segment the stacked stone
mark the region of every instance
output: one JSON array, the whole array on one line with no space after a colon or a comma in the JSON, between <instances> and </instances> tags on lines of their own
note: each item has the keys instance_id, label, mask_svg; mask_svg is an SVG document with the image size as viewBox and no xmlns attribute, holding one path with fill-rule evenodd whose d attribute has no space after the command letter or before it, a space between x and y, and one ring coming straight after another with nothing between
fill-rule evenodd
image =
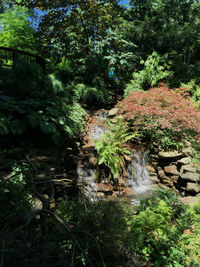
<instances>
[{"instance_id":1,"label":"stacked stone","mask_svg":"<svg viewBox=\"0 0 200 267\"><path fill-rule=\"evenodd\" d=\"M192 158L193 154L190 148L186 148L181 152L176 151L172 151L166 152L162 151L156 154L150 154L150 161L149 172L153 182L159 184L161 188L164 185L175 188L180 191L184 195L196 195L200 193L200 173L195 163L192 162Z\"/></svg>"}]
</instances>

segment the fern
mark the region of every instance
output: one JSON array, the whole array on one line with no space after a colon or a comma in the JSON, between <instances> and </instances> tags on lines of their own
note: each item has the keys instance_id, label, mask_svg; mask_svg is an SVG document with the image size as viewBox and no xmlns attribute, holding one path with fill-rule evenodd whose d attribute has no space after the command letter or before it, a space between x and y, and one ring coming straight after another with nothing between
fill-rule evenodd
<instances>
[{"instance_id":1,"label":"fern","mask_svg":"<svg viewBox=\"0 0 200 267\"><path fill-rule=\"evenodd\" d=\"M117 122L114 124L109 121L108 120L109 132L104 135L103 136L101 140L96 140L95 145L97 150L98 158L98 163L99 165L104 164L109 168L111 173L114 178L118 178L122 170L125 163L124 159L124 155L129 154L131 154L131 151L123 146L124 144L138 135L137 131L131 135L128 131L128 124L121 118L119 118Z\"/></svg>"}]
</instances>

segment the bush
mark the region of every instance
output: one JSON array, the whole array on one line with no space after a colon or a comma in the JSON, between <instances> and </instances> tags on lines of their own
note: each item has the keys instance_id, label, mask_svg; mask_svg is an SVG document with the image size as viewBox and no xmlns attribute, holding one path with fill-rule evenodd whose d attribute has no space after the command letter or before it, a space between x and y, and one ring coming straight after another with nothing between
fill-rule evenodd
<instances>
[{"instance_id":1,"label":"bush","mask_svg":"<svg viewBox=\"0 0 200 267\"><path fill-rule=\"evenodd\" d=\"M131 121L131 124L134 130L139 130L146 141L147 141L153 146L157 145L160 149L178 149L182 147L186 139L190 139L194 137L197 142L200 142L200 124L199 120L200 116L200 112L189 99L186 99L178 93L179 89L173 90L166 87L162 87L158 88L154 88L146 92L135 92L126 99L118 103L117 107L121 107L120 112L127 121Z\"/></svg>"},{"instance_id":2,"label":"bush","mask_svg":"<svg viewBox=\"0 0 200 267\"><path fill-rule=\"evenodd\" d=\"M185 205L180 202L175 194L165 190L161 190L157 195L150 199L143 200L141 205L138 207L136 216L128 222L129 228L128 245L131 251L142 256L145 261L152 263L156 266L185 266L185 251L184 244L181 244L183 232L191 226L191 216L188 212Z\"/></svg>"},{"instance_id":3,"label":"bush","mask_svg":"<svg viewBox=\"0 0 200 267\"><path fill-rule=\"evenodd\" d=\"M84 104L90 105L99 104L99 105L108 103L109 99L109 91L104 87L99 87L101 88L88 86L84 84L77 84L74 91L75 96L76 100Z\"/></svg>"},{"instance_id":4,"label":"bush","mask_svg":"<svg viewBox=\"0 0 200 267\"><path fill-rule=\"evenodd\" d=\"M157 86L159 81L162 81L169 77L174 73L171 71L169 71L169 66L165 62L167 58L167 55L162 58L161 58L157 52L153 52L152 55L150 55L144 63L143 59L140 63L144 65L144 69L138 72L135 72L132 74L133 78L126 86L124 94L125 97L128 97L132 92L137 91L146 90L154 86Z\"/></svg>"}]
</instances>

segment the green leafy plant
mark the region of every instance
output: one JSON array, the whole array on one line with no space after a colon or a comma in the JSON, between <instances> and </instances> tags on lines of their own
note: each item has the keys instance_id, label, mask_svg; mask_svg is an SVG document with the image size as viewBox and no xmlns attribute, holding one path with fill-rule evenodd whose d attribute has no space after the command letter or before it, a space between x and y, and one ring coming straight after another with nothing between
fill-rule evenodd
<instances>
[{"instance_id":1,"label":"green leafy plant","mask_svg":"<svg viewBox=\"0 0 200 267\"><path fill-rule=\"evenodd\" d=\"M186 88L189 93L194 100L195 101L200 102L200 87L196 82L195 80L192 80L188 83L181 83L181 85L179 86Z\"/></svg>"},{"instance_id":2,"label":"green leafy plant","mask_svg":"<svg viewBox=\"0 0 200 267\"><path fill-rule=\"evenodd\" d=\"M126 87L125 89L124 96L127 97L131 94L131 92L149 89L150 87L157 86L159 81L163 81L164 80L168 77L169 78L173 73L173 72L169 70L169 65L165 63L165 62L167 58L166 54L163 58L161 57L160 57L158 53L154 51L147 59L144 63L143 59L140 63L144 65L144 69L138 72L135 72L132 74L133 78L130 82Z\"/></svg>"},{"instance_id":3,"label":"green leafy plant","mask_svg":"<svg viewBox=\"0 0 200 267\"><path fill-rule=\"evenodd\" d=\"M114 123L114 124L108 121L109 131L103 135L103 136L100 140L96 140L95 144L98 156L98 163L99 165L104 164L109 168L111 173L114 178L118 178L123 168L125 163L124 160L124 155L127 154L131 154L131 151L124 146L128 141L134 138L139 134L136 131L133 135L128 132L128 124L121 118Z\"/></svg>"},{"instance_id":4,"label":"green leafy plant","mask_svg":"<svg viewBox=\"0 0 200 267\"><path fill-rule=\"evenodd\" d=\"M96 103L97 104L103 104L108 103L109 99L109 91L104 87L99 88L97 87L86 86L85 84L77 84L74 91L75 96L76 100L82 103L89 105Z\"/></svg>"}]
</instances>

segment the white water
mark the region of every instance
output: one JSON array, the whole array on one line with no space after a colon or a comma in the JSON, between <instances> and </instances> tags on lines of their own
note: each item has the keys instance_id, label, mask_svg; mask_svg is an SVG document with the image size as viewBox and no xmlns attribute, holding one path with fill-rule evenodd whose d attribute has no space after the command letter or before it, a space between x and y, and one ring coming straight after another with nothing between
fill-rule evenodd
<instances>
[{"instance_id":1,"label":"white water","mask_svg":"<svg viewBox=\"0 0 200 267\"><path fill-rule=\"evenodd\" d=\"M144 153L140 155L139 154L138 152L134 152L133 157L132 155L133 160L129 163L128 162L127 171L128 176L127 181L127 185L128 187L133 189L134 193L134 195L141 194L143 194L151 190L151 183L149 174L146 168L147 153Z\"/></svg>"},{"instance_id":2,"label":"white water","mask_svg":"<svg viewBox=\"0 0 200 267\"><path fill-rule=\"evenodd\" d=\"M150 177L146 168L147 153L139 154L138 152L134 152L132 156L132 161L127 163L127 187L133 189L133 195L130 197L133 198L132 203L137 204L137 197L144 197L148 195L151 191L151 186ZM84 193L91 201L95 201L99 199L97 193L97 186L95 182L96 174L96 169L88 166L84 164L84 158L78 166L77 171L79 184L82 189ZM94 141L100 139L102 135L108 131L108 127L105 123L107 114L107 112L102 112L95 115L93 121L89 126L88 135L89 143L89 147L94 147Z\"/></svg>"}]
</instances>

